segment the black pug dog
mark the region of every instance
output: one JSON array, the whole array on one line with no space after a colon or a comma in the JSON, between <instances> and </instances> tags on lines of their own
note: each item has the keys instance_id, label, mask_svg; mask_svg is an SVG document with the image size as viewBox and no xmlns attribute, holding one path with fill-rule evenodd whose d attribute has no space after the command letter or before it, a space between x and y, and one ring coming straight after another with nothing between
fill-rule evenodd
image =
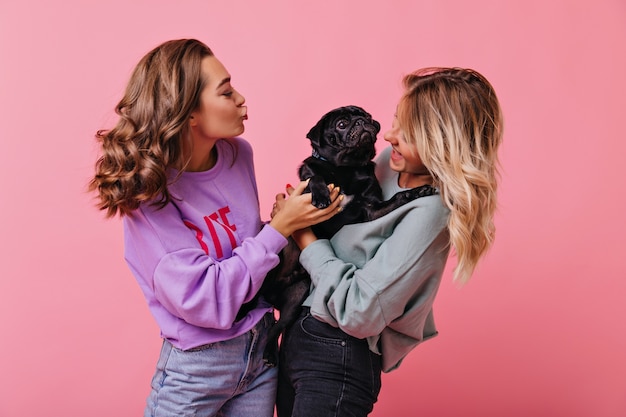
<instances>
[{"instance_id":1,"label":"black pug dog","mask_svg":"<svg viewBox=\"0 0 626 417\"><path fill-rule=\"evenodd\" d=\"M435 194L436 190L428 185L397 193L389 200L383 201L381 188L375 176L375 164L373 160L376 153L375 144L381 125L368 113L358 106L345 106L333 110L324 115L306 136L311 142L312 156L304 160L298 171L300 180L310 179L305 192L312 192L312 204L319 208L324 208L331 204L329 183L339 187L344 197L343 210L328 220L311 227L318 238L331 238L343 225L358 223L373 220L418 197ZM285 328L297 318L300 312L302 303L307 296L310 288L310 276L299 263L300 250L291 238L288 245L280 254L280 264L269 272L259 292L267 300L280 312L279 320L271 329L268 344L263 358L269 363L276 363L278 338ZM238 319L242 317L257 303L256 299L243 306L239 313Z\"/></svg>"}]
</instances>

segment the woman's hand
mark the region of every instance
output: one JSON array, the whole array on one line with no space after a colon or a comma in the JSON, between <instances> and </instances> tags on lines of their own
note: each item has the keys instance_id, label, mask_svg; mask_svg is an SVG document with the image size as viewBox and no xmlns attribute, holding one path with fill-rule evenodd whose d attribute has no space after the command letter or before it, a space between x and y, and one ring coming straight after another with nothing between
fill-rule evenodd
<instances>
[{"instance_id":1,"label":"woman's hand","mask_svg":"<svg viewBox=\"0 0 626 417\"><path fill-rule=\"evenodd\" d=\"M312 205L312 197L310 193L302 194L308 183L308 180L300 182L296 188L294 188L288 185L286 190L288 194L288 199L284 193L276 194L276 200L271 215L272 219L269 224L286 237L292 235L295 231L300 230L329 219L341 210L339 204L343 197L339 195L339 187L329 186L331 203L327 208L319 209Z\"/></svg>"}]
</instances>

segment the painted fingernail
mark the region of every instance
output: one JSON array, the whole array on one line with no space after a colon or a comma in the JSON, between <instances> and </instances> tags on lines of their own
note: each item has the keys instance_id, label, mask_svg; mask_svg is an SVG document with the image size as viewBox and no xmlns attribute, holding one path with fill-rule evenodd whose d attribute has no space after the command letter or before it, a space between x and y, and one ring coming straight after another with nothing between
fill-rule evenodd
<instances>
[{"instance_id":1,"label":"painted fingernail","mask_svg":"<svg viewBox=\"0 0 626 417\"><path fill-rule=\"evenodd\" d=\"M293 188L293 186L291 184L287 183L286 186L286 188Z\"/></svg>"}]
</instances>

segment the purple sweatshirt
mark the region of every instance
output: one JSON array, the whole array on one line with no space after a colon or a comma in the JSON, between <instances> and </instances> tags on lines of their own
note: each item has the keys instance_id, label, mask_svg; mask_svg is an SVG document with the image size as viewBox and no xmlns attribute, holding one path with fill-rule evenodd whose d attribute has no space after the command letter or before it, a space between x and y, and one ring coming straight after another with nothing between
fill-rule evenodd
<instances>
[{"instance_id":1,"label":"purple sweatshirt","mask_svg":"<svg viewBox=\"0 0 626 417\"><path fill-rule=\"evenodd\" d=\"M141 287L151 312L160 328L162 337L183 350L236 337L250 330L272 306L263 301L243 319L235 322L236 315L242 304L252 299L259 289L268 271L279 263L278 254L288 241L275 229L261 222L251 146L245 139L235 138L236 150L224 140L217 141L218 160L214 168L203 172L184 172L168 187L174 200L161 210L144 203L132 215L124 218L125 259ZM180 173L173 171L171 181Z\"/></svg>"}]
</instances>

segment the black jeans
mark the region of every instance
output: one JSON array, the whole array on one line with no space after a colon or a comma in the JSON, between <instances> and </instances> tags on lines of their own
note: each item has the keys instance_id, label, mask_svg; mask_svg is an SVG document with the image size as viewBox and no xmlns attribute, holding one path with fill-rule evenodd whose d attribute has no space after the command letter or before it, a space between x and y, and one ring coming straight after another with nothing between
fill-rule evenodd
<instances>
[{"instance_id":1,"label":"black jeans","mask_svg":"<svg viewBox=\"0 0 626 417\"><path fill-rule=\"evenodd\" d=\"M277 417L329 417L333 416L350 417L365 417L371 412L376 401L381 387L381 357L370 351L366 340L352 337L342 331L316 319L309 314L309 310L305 308L299 318L283 335L280 352L278 393L277 394Z\"/></svg>"}]
</instances>

